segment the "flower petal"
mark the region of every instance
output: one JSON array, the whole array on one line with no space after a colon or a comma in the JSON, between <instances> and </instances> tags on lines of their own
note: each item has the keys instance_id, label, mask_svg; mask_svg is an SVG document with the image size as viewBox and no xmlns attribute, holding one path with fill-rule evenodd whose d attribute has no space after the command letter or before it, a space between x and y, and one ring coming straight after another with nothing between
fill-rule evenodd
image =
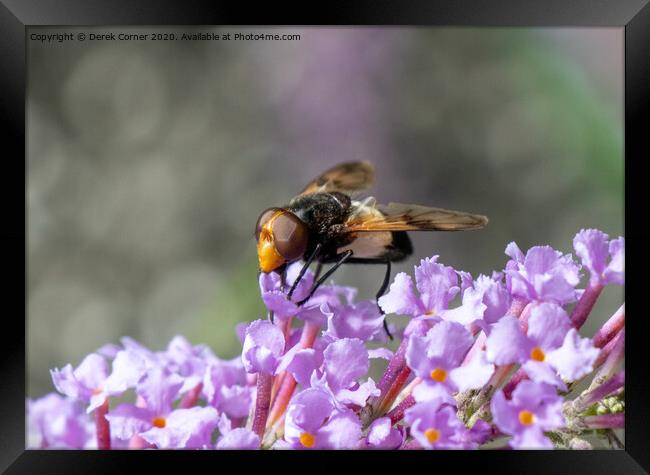
<instances>
[{"instance_id":1,"label":"flower petal","mask_svg":"<svg viewBox=\"0 0 650 475\"><path fill-rule=\"evenodd\" d=\"M403 272L397 274L387 293L378 299L378 304L386 314L392 314L416 316L425 313L424 307L414 291L412 278Z\"/></svg>"},{"instance_id":2,"label":"flower petal","mask_svg":"<svg viewBox=\"0 0 650 475\"><path fill-rule=\"evenodd\" d=\"M505 316L495 324L486 340L487 359L495 364L500 365L526 361L529 355L531 347L531 343L522 331L520 323L517 318L509 316Z\"/></svg>"},{"instance_id":3,"label":"flower petal","mask_svg":"<svg viewBox=\"0 0 650 475\"><path fill-rule=\"evenodd\" d=\"M420 293L422 302L426 311L432 311L436 313L446 309L449 303L460 290L458 286L458 275L452 267L443 265L436 262L438 256L421 260L420 265L415 268L416 285Z\"/></svg>"},{"instance_id":4,"label":"flower petal","mask_svg":"<svg viewBox=\"0 0 650 475\"><path fill-rule=\"evenodd\" d=\"M494 372L494 365L487 362L485 352L479 352L467 365L458 367L450 371L449 378L456 387L459 393L470 389L478 389L482 387L487 383Z\"/></svg>"},{"instance_id":5,"label":"flower petal","mask_svg":"<svg viewBox=\"0 0 650 475\"><path fill-rule=\"evenodd\" d=\"M351 411L347 411L344 413L339 413L332 416L328 422L316 433L316 448L339 449L353 449L358 448L361 435L361 422L357 416Z\"/></svg>"},{"instance_id":6,"label":"flower petal","mask_svg":"<svg viewBox=\"0 0 650 475\"><path fill-rule=\"evenodd\" d=\"M382 417L377 419L369 426L367 438L367 444L370 448L385 449L395 449L401 446L405 436L397 429L392 427L391 421L389 417Z\"/></svg>"},{"instance_id":7,"label":"flower petal","mask_svg":"<svg viewBox=\"0 0 650 475\"><path fill-rule=\"evenodd\" d=\"M528 336L535 344L546 352L559 347L562 343L566 334L571 328L570 318L563 308L554 303L542 303L533 306L531 310L528 325Z\"/></svg>"},{"instance_id":8,"label":"flower petal","mask_svg":"<svg viewBox=\"0 0 650 475\"><path fill-rule=\"evenodd\" d=\"M593 370L593 365L601 350L594 347L590 339L580 337L576 329L571 329L567 334L561 347L549 353L545 360L556 369L562 378L568 381L574 381L589 373Z\"/></svg>"},{"instance_id":9,"label":"flower petal","mask_svg":"<svg viewBox=\"0 0 650 475\"><path fill-rule=\"evenodd\" d=\"M152 419L157 416L148 409L138 407L132 404L125 403L120 405L108 412L105 416L109 422L112 436L123 440L128 440L135 435L147 430L152 427Z\"/></svg>"},{"instance_id":10,"label":"flower petal","mask_svg":"<svg viewBox=\"0 0 650 475\"><path fill-rule=\"evenodd\" d=\"M361 376L367 373L369 366L369 362L368 353L362 341L358 339L353 339L345 338L334 342L329 345L324 352L324 368L328 383L334 393L342 389L346 389Z\"/></svg>"},{"instance_id":11,"label":"flower petal","mask_svg":"<svg viewBox=\"0 0 650 475\"><path fill-rule=\"evenodd\" d=\"M242 360L245 368L248 373L255 373L260 372L268 374L273 374L279 362L279 359L284 351L285 341L282 331L276 326L270 322L265 320L256 320L248 326L242 352Z\"/></svg>"},{"instance_id":12,"label":"flower petal","mask_svg":"<svg viewBox=\"0 0 650 475\"><path fill-rule=\"evenodd\" d=\"M248 429L242 428L236 428L223 435L220 437L216 445L216 449L255 450L260 448L260 440L258 435Z\"/></svg>"},{"instance_id":13,"label":"flower petal","mask_svg":"<svg viewBox=\"0 0 650 475\"><path fill-rule=\"evenodd\" d=\"M599 282L606 266L606 261L609 255L608 246L609 236L601 231L594 229L583 229L574 237L573 244L576 254L581 259L583 266L590 270L592 281Z\"/></svg>"}]
</instances>

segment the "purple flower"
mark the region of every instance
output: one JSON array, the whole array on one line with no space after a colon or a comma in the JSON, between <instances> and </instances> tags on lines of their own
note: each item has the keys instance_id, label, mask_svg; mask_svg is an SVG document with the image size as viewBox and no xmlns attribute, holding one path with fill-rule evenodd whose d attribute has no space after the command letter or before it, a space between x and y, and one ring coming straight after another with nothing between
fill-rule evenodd
<instances>
[{"instance_id":1,"label":"purple flower","mask_svg":"<svg viewBox=\"0 0 650 475\"><path fill-rule=\"evenodd\" d=\"M258 435L248 429L242 428L235 428L221 435L217 442L216 447L217 449L256 450L260 448L260 440Z\"/></svg>"},{"instance_id":2,"label":"purple flower","mask_svg":"<svg viewBox=\"0 0 650 475\"><path fill-rule=\"evenodd\" d=\"M582 229L575 237L573 241L573 245L577 255L581 258L583 266L590 270L590 283L604 285L612 283L624 285L624 238L620 237L617 239L609 241L609 236L601 231L594 229Z\"/></svg>"},{"instance_id":3,"label":"purple flower","mask_svg":"<svg viewBox=\"0 0 650 475\"><path fill-rule=\"evenodd\" d=\"M147 431L139 434L143 439L161 449L203 449L211 447L211 441L212 433L217 425L218 419L217 411L212 407L195 407L187 409L176 409L165 418L163 423L160 419L155 420L154 426Z\"/></svg>"},{"instance_id":4,"label":"purple flower","mask_svg":"<svg viewBox=\"0 0 650 475\"><path fill-rule=\"evenodd\" d=\"M94 434L92 426L83 409L83 405L77 400L65 398L55 393L51 393L39 399L27 401L28 421L28 448L61 448L80 449L85 448L92 438Z\"/></svg>"},{"instance_id":5,"label":"purple flower","mask_svg":"<svg viewBox=\"0 0 650 475\"><path fill-rule=\"evenodd\" d=\"M563 255L549 246L537 246L530 248L525 256L513 241L506 248L505 253L512 258L507 264L505 269L507 285L513 297L531 301L535 300L544 301L550 301L563 305L576 301L576 296L575 286L579 283L579 267L574 263L571 254Z\"/></svg>"},{"instance_id":6,"label":"purple flower","mask_svg":"<svg viewBox=\"0 0 650 475\"><path fill-rule=\"evenodd\" d=\"M323 375L319 378L316 372L312 373L311 386L318 387L331 394L334 404L338 409L343 410L345 404L352 404L360 406L364 406L369 396L379 396L380 392L371 377L364 383L360 384L356 381L368 372L369 366L369 359L368 352L360 339L350 339L346 338L332 342L328 345L323 354Z\"/></svg>"},{"instance_id":7,"label":"purple flower","mask_svg":"<svg viewBox=\"0 0 650 475\"><path fill-rule=\"evenodd\" d=\"M451 267L436 263L438 256L421 260L420 266L415 267L415 278L419 296L415 294L411 277L404 273L397 274L387 294L381 297L378 302L385 313L394 313L416 317L424 315L429 316L435 316L442 311L447 309L449 303L459 291L458 282L458 276L455 270Z\"/></svg>"},{"instance_id":8,"label":"purple flower","mask_svg":"<svg viewBox=\"0 0 650 475\"><path fill-rule=\"evenodd\" d=\"M561 346L548 354L547 359L550 366L554 368L562 378L568 381L575 381L592 371L594 363L600 353L599 349L594 347L590 338L581 338L576 329L572 328L565 336L564 340Z\"/></svg>"},{"instance_id":9,"label":"purple flower","mask_svg":"<svg viewBox=\"0 0 650 475\"><path fill-rule=\"evenodd\" d=\"M563 427L565 423L562 413L562 398L558 396L554 387L544 383L537 383L530 381L522 381L513 392L511 401L507 401L501 389L494 395L491 404L491 410L494 422L501 431L513 436L510 445L515 448L527 449L538 448L552 448L553 446L550 440L544 435L544 431L552 430Z\"/></svg>"},{"instance_id":10,"label":"purple flower","mask_svg":"<svg viewBox=\"0 0 650 475\"><path fill-rule=\"evenodd\" d=\"M326 322L326 316L321 309L322 304L338 305L341 297L345 297L349 304L357 291L351 288L335 286L321 286L310 298L306 303L299 307L297 303L307 296L314 282L314 274L309 269L298 284L290 301L288 297L288 293L302 266L302 262L297 262L288 266L285 285L282 289L280 274L273 272L268 274L260 273L259 281L262 298L268 310L274 312L275 317L283 320L291 316L322 325Z\"/></svg>"},{"instance_id":11,"label":"purple flower","mask_svg":"<svg viewBox=\"0 0 650 475\"><path fill-rule=\"evenodd\" d=\"M50 371L54 385L59 392L67 396L90 404L87 411L91 412L103 404L108 396L115 393L112 390L105 387L105 383L108 377L108 366L105 359L96 353L91 353L73 370L71 365L68 364L61 369L54 369Z\"/></svg>"},{"instance_id":12,"label":"purple flower","mask_svg":"<svg viewBox=\"0 0 650 475\"><path fill-rule=\"evenodd\" d=\"M179 336L175 336L168 345L167 351L163 353L162 357L164 364L170 371L184 377L184 384L180 392L184 393L190 390L202 382L208 362L216 359L211 350L205 345L199 345L193 346L185 337Z\"/></svg>"},{"instance_id":13,"label":"purple flower","mask_svg":"<svg viewBox=\"0 0 650 475\"><path fill-rule=\"evenodd\" d=\"M282 371L288 371L298 383L309 388L312 374L323 365L323 351L319 348L302 348L302 345L297 344L284 354L277 370L278 373Z\"/></svg>"},{"instance_id":14,"label":"purple flower","mask_svg":"<svg viewBox=\"0 0 650 475\"><path fill-rule=\"evenodd\" d=\"M254 388L246 384L246 373L244 370L241 358L236 358L230 361L221 361L216 359L208 364L204 374L202 391L208 403L214 407L220 412L226 414L230 417L239 418L248 416L253 400L254 392Z\"/></svg>"},{"instance_id":15,"label":"purple flower","mask_svg":"<svg viewBox=\"0 0 650 475\"><path fill-rule=\"evenodd\" d=\"M303 266L303 262L296 262L289 265L286 272L286 280L284 288L282 286L282 279L280 274L276 272L266 273L261 273L259 277L259 284L263 300L267 297L273 295L280 295L286 298L289 291ZM314 273L308 269L298 284L292 296L292 300L298 302L307 296L314 282Z\"/></svg>"},{"instance_id":16,"label":"purple flower","mask_svg":"<svg viewBox=\"0 0 650 475\"><path fill-rule=\"evenodd\" d=\"M564 382L556 375L555 371L564 379L572 381L590 372L598 353L589 339L581 339L576 330L572 329L568 315L560 306L550 303L541 303L532 308L528 324L528 335L524 334L520 321L514 317L504 317L494 326L486 342L487 356L489 360L499 365L514 363L520 363L531 379L553 385L562 389L566 389Z\"/></svg>"},{"instance_id":17,"label":"purple flower","mask_svg":"<svg viewBox=\"0 0 650 475\"><path fill-rule=\"evenodd\" d=\"M284 351L285 343L284 335L281 330L270 322L265 320L256 320L249 325L246 330L246 334L243 346L242 359L244 367L248 373L257 373L274 374Z\"/></svg>"},{"instance_id":18,"label":"purple flower","mask_svg":"<svg viewBox=\"0 0 650 475\"><path fill-rule=\"evenodd\" d=\"M383 417L377 419L369 426L366 443L369 448L378 449L395 449L401 446L404 440L404 434L402 430L392 427L391 421L389 417Z\"/></svg>"},{"instance_id":19,"label":"purple flower","mask_svg":"<svg viewBox=\"0 0 650 475\"><path fill-rule=\"evenodd\" d=\"M361 433L361 423L357 416L351 411L337 411L329 394L319 388L310 388L301 392L292 398L286 413L284 439L292 448L323 449L347 449L358 448Z\"/></svg>"},{"instance_id":20,"label":"purple flower","mask_svg":"<svg viewBox=\"0 0 650 475\"><path fill-rule=\"evenodd\" d=\"M462 304L456 308L442 311L440 315L443 320L452 321L467 325L477 320L482 320L487 324L493 324L499 319L506 314L511 302L510 296L504 285L500 281L480 274L476 281L472 281L468 273L461 273L463 291Z\"/></svg>"},{"instance_id":21,"label":"purple flower","mask_svg":"<svg viewBox=\"0 0 650 475\"><path fill-rule=\"evenodd\" d=\"M494 365L487 363L481 352L471 363L465 366L461 366L465 355L474 342L473 337L463 325L453 322L444 321L434 326L425 336L412 335L409 341L406 354L407 363L417 376L421 378L428 384L442 385L452 391L462 391L480 388L488 381L494 370Z\"/></svg>"},{"instance_id":22,"label":"purple flower","mask_svg":"<svg viewBox=\"0 0 650 475\"><path fill-rule=\"evenodd\" d=\"M381 341L386 341L386 336L383 327L384 316L379 310L376 303L371 301L363 301L356 304L348 304L336 306L332 306L325 304L320 308L327 317L327 330L324 335L333 339L350 338L356 338L366 341L376 340Z\"/></svg>"},{"instance_id":23,"label":"purple flower","mask_svg":"<svg viewBox=\"0 0 650 475\"><path fill-rule=\"evenodd\" d=\"M424 448L433 449L446 449L463 448L466 444L468 430L458 418L456 414L456 410L452 407L447 405L441 405L436 401L418 403L406 410L404 419L410 426L410 433Z\"/></svg>"},{"instance_id":24,"label":"purple flower","mask_svg":"<svg viewBox=\"0 0 650 475\"><path fill-rule=\"evenodd\" d=\"M139 407L129 403L121 404L107 414L114 436L120 439L129 439L135 435L139 435L143 439L159 448L205 448L211 445L211 435L218 422L217 411L212 407L195 407L188 409L179 409L173 410L173 403L183 385L183 378L162 368L154 368L148 372L145 378L138 384L137 393L145 401L145 407Z\"/></svg>"}]
</instances>

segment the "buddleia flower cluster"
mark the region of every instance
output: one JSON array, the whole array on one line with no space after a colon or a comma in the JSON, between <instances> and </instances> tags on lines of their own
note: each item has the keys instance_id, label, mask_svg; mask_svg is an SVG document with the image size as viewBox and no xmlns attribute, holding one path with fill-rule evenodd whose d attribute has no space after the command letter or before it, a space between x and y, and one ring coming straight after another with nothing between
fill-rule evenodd
<instances>
[{"instance_id":1,"label":"buddleia flower cluster","mask_svg":"<svg viewBox=\"0 0 650 475\"><path fill-rule=\"evenodd\" d=\"M577 259L547 246L535 246L523 253L514 242L506 247L507 262L501 271L475 277L439 262L438 255L422 260L412 275L397 273L387 293L377 301L357 300L355 288L322 285L302 307L295 304L308 295L315 277L309 270L298 283L290 301L287 291L299 274L302 263L291 264L284 277L274 273L259 275L260 296L275 321L263 318L238 326L243 353L234 359L219 359L206 345L193 345L180 335L173 339L164 351L152 351L131 338L123 338L119 345L110 344L85 357L80 364L50 371L56 392L28 402L29 448L164 449L363 449L590 448L590 436L601 437L615 447L622 447L616 429L624 428L624 304L590 337L579 333L606 285L624 285L624 238L611 239L600 230L580 230L572 242ZM383 328L384 314L394 321L402 317L403 325L390 325L397 340L392 347ZM368 373L372 362L384 370L376 381Z\"/></svg>"}]
</instances>

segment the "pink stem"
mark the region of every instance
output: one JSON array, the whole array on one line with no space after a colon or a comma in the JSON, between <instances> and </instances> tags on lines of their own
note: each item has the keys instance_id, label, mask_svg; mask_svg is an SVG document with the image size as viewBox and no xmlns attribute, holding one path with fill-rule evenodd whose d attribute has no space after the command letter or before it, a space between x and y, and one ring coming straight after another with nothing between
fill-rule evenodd
<instances>
[{"instance_id":1,"label":"pink stem","mask_svg":"<svg viewBox=\"0 0 650 475\"><path fill-rule=\"evenodd\" d=\"M616 414L610 414L590 416L584 418L583 420L586 425L591 429L619 428L625 428L625 413L618 413Z\"/></svg>"},{"instance_id":2,"label":"pink stem","mask_svg":"<svg viewBox=\"0 0 650 475\"><path fill-rule=\"evenodd\" d=\"M593 404L616 391L625 384L625 371L621 371L601 385L591 390L584 393L573 402L574 411L581 412L585 410Z\"/></svg>"},{"instance_id":3,"label":"pink stem","mask_svg":"<svg viewBox=\"0 0 650 475\"><path fill-rule=\"evenodd\" d=\"M203 387L203 383L199 382L198 384L187 392L181 401L179 407L182 408L190 408L194 406L197 402L200 395Z\"/></svg>"},{"instance_id":4,"label":"pink stem","mask_svg":"<svg viewBox=\"0 0 650 475\"><path fill-rule=\"evenodd\" d=\"M478 353L483 350L487 337L486 332L480 332L472 347L470 349L466 355L461 365L462 366L469 364L469 362L473 360L474 356Z\"/></svg>"},{"instance_id":5,"label":"pink stem","mask_svg":"<svg viewBox=\"0 0 650 475\"><path fill-rule=\"evenodd\" d=\"M283 333L285 340L285 345L284 352L286 353L289 348L289 340L293 317L289 316L286 320L276 320L276 325ZM276 395L286 375L285 370L283 372L275 376L272 388L271 406L273 404Z\"/></svg>"},{"instance_id":6,"label":"pink stem","mask_svg":"<svg viewBox=\"0 0 650 475\"><path fill-rule=\"evenodd\" d=\"M511 305L506 314L511 316L518 317L520 316L525 308L529 302L526 300L516 298L512 301Z\"/></svg>"},{"instance_id":7,"label":"pink stem","mask_svg":"<svg viewBox=\"0 0 650 475\"><path fill-rule=\"evenodd\" d=\"M537 302L529 302L525 307L519 316L519 318L522 324L523 331L527 334L528 328L528 322L532 309L539 303Z\"/></svg>"},{"instance_id":8,"label":"pink stem","mask_svg":"<svg viewBox=\"0 0 650 475\"><path fill-rule=\"evenodd\" d=\"M593 338L593 343L596 348L603 348L625 325L625 304L623 304L617 311L596 333Z\"/></svg>"},{"instance_id":9,"label":"pink stem","mask_svg":"<svg viewBox=\"0 0 650 475\"><path fill-rule=\"evenodd\" d=\"M602 291L604 287L602 284L596 283L590 283L583 293L580 299L574 308L570 316L573 327L579 329L583 326Z\"/></svg>"},{"instance_id":10,"label":"pink stem","mask_svg":"<svg viewBox=\"0 0 650 475\"><path fill-rule=\"evenodd\" d=\"M610 342L605 345L595 362L594 368L596 368L603 364L599 371L594 377L594 381L607 379L615 372L618 366L622 361L624 357L625 337L625 331L623 328Z\"/></svg>"},{"instance_id":11,"label":"pink stem","mask_svg":"<svg viewBox=\"0 0 650 475\"><path fill-rule=\"evenodd\" d=\"M297 384L291 373L286 373L281 382L273 403L269 416L268 422L267 426L272 426L282 415L286 409ZM304 326L302 331L301 338L298 344L303 348L312 348L320 328L317 324L307 321Z\"/></svg>"},{"instance_id":12,"label":"pink stem","mask_svg":"<svg viewBox=\"0 0 650 475\"><path fill-rule=\"evenodd\" d=\"M381 415L387 412L399 394L411 374L411 370L406 364L395 378L392 385L381 400L377 409L377 415Z\"/></svg>"},{"instance_id":13,"label":"pink stem","mask_svg":"<svg viewBox=\"0 0 650 475\"><path fill-rule=\"evenodd\" d=\"M137 434L134 434L131 438L129 442L129 449L139 449L155 447L151 444L150 444L145 440ZM142 408L146 408L147 406L146 402L142 396L138 395L135 403L136 407Z\"/></svg>"},{"instance_id":14,"label":"pink stem","mask_svg":"<svg viewBox=\"0 0 650 475\"><path fill-rule=\"evenodd\" d=\"M394 385L395 380L406 366L406 360L405 356L408 345L409 338L406 335L402 340L398 349L389 362L389 363L377 386L380 391L380 396L371 403L375 406L383 401L387 393ZM421 320L415 323L411 334L423 334L428 329L428 324L424 321Z\"/></svg>"},{"instance_id":15,"label":"pink stem","mask_svg":"<svg viewBox=\"0 0 650 475\"><path fill-rule=\"evenodd\" d=\"M405 411L409 408L413 406L416 402L412 394L410 394L386 415L391 419L391 424L394 424L400 421L404 416Z\"/></svg>"},{"instance_id":16,"label":"pink stem","mask_svg":"<svg viewBox=\"0 0 650 475\"><path fill-rule=\"evenodd\" d=\"M111 446L110 427L109 421L104 417L108 413L109 405L108 398L104 403L95 410L96 433L98 450L110 450Z\"/></svg>"},{"instance_id":17,"label":"pink stem","mask_svg":"<svg viewBox=\"0 0 650 475\"><path fill-rule=\"evenodd\" d=\"M277 394L272 408L270 414L267 426L272 426L282 415L286 409L297 384L295 380L291 374L287 374L283 380Z\"/></svg>"},{"instance_id":18,"label":"pink stem","mask_svg":"<svg viewBox=\"0 0 650 475\"><path fill-rule=\"evenodd\" d=\"M530 379L527 374L521 367L514 375L511 379L505 386L503 390L506 399L511 399L512 393L519 383L525 380Z\"/></svg>"},{"instance_id":19,"label":"pink stem","mask_svg":"<svg viewBox=\"0 0 650 475\"><path fill-rule=\"evenodd\" d=\"M264 433L269 410L273 378L272 374L258 373L257 386L257 393L256 404L253 422L252 429L260 438L262 441Z\"/></svg>"}]
</instances>

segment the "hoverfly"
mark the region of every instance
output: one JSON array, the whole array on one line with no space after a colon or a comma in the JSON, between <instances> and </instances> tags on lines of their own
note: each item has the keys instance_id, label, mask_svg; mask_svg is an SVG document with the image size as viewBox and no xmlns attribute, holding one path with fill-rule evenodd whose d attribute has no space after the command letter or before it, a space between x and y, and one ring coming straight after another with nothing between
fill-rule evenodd
<instances>
[{"instance_id":1,"label":"hoverfly","mask_svg":"<svg viewBox=\"0 0 650 475\"><path fill-rule=\"evenodd\" d=\"M287 295L290 300L298 283L313 262L318 262L314 283L307 296L296 304L301 306L311 297L318 287L343 264L382 264L387 267L384 280L376 296L377 300L384 293L390 280L391 263L402 261L414 252L407 231L452 231L478 229L485 227L488 221L487 217L463 212L410 204L391 203L379 206L371 196L361 201L352 200L351 195L368 188L374 182L374 168L370 162L344 162L328 170L311 182L285 206L270 208L262 212L257 221L255 233L260 272L268 273L274 271L284 274L287 264L303 259L305 263ZM332 267L319 278L322 264L333 263ZM384 320L384 327L388 335L392 337Z\"/></svg>"}]
</instances>

